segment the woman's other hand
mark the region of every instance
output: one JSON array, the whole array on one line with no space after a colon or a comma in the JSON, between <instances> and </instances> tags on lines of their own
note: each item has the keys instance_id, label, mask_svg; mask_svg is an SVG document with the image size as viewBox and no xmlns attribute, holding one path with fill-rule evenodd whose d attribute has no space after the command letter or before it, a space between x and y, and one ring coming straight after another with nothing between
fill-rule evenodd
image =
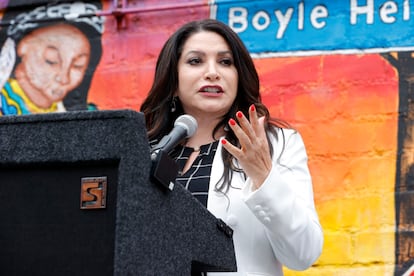
<instances>
[{"instance_id":1,"label":"woman's other hand","mask_svg":"<svg viewBox=\"0 0 414 276\"><path fill-rule=\"evenodd\" d=\"M260 187L267 177L272 167L272 161L266 136L264 125L265 116L258 118L255 106L251 105L249 109L249 114L250 122L243 113L239 111L236 113L237 121L233 119L229 119L229 125L238 139L241 147L239 148L229 143L226 139L222 139L222 144L225 149L236 158L246 174L252 181L253 185L256 189Z\"/></svg>"}]
</instances>

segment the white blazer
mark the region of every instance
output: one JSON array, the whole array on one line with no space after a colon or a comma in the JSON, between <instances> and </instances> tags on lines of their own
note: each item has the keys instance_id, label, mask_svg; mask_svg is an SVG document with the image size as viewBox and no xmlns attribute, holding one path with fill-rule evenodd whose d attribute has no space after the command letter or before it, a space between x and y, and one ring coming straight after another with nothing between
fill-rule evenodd
<instances>
[{"instance_id":1,"label":"white blazer","mask_svg":"<svg viewBox=\"0 0 414 276\"><path fill-rule=\"evenodd\" d=\"M224 166L221 155L222 147L220 142L213 162L211 175L207 209L218 218L220 218L234 230L233 237L238 272L233 273L208 273L208 275L237 276L269 275L276 276L283 276L282 265L294 270L304 270L311 266L321 254L323 243L323 232L315 209L311 177L307 164L307 155L303 141L299 133L290 129L278 130L278 141L273 140L273 166L269 175L261 187L255 191L251 190L251 181L245 178L242 173L234 173L230 189L226 196L214 190L215 185L222 175Z\"/></svg>"}]
</instances>

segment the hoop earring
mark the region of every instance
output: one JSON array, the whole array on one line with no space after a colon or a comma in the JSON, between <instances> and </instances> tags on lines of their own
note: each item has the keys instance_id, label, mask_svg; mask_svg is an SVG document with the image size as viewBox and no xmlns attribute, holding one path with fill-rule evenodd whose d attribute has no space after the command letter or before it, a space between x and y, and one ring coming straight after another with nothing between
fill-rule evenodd
<instances>
[{"instance_id":1,"label":"hoop earring","mask_svg":"<svg viewBox=\"0 0 414 276\"><path fill-rule=\"evenodd\" d=\"M170 112L173 113L176 111L176 106L178 98L177 96L174 96L172 99L170 106L171 106Z\"/></svg>"}]
</instances>

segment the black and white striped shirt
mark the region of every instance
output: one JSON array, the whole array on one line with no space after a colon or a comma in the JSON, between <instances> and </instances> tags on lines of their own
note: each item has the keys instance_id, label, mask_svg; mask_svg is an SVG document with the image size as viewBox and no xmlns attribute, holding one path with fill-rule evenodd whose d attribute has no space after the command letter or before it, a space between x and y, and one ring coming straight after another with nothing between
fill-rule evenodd
<instances>
[{"instance_id":1,"label":"black and white striped shirt","mask_svg":"<svg viewBox=\"0 0 414 276\"><path fill-rule=\"evenodd\" d=\"M172 155L179 168L179 173L176 179L176 183L179 183L187 189L207 208L207 204L209 185L210 177L213 160L217 149L218 141L213 141L215 142L201 146L199 154L194 161L190 168L183 174L182 171L189 157L194 150L193 148L179 146L173 151Z\"/></svg>"}]
</instances>

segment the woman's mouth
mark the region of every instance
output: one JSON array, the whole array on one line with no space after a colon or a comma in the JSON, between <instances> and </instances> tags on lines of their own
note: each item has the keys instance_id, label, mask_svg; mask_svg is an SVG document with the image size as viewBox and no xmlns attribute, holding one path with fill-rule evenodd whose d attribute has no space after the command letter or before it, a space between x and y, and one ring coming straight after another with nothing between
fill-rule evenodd
<instances>
[{"instance_id":1,"label":"woman's mouth","mask_svg":"<svg viewBox=\"0 0 414 276\"><path fill-rule=\"evenodd\" d=\"M199 92L206 93L212 93L216 94L223 93L223 89L221 87L217 86L206 86L202 87L199 91Z\"/></svg>"}]
</instances>

